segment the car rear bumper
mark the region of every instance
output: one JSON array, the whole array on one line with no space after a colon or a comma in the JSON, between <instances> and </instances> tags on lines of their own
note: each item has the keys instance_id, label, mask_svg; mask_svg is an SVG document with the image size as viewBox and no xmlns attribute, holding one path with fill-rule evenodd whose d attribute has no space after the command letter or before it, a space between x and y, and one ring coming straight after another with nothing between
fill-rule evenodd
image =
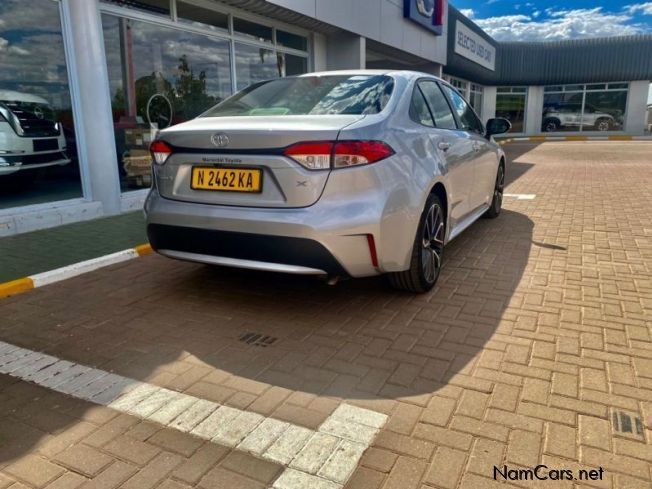
<instances>
[{"instance_id":1,"label":"car rear bumper","mask_svg":"<svg viewBox=\"0 0 652 489\"><path fill-rule=\"evenodd\" d=\"M153 189L145 202L149 238L153 248L161 254L180 259L224 265L301 274L328 274L357 277L374 276L384 272L382 263L377 268L373 263L367 235L373 235L377 246L382 218L382 209L372 197L366 202L359 202L354 213L342 203L322 199L315 205L305 208L282 209L241 207L188 203L163 198Z\"/></svg>"},{"instance_id":2,"label":"car rear bumper","mask_svg":"<svg viewBox=\"0 0 652 489\"><path fill-rule=\"evenodd\" d=\"M154 250L163 255L178 259L245 268L299 274L327 274L344 276L349 274L326 248L317 241L304 238L266 235L158 224L148 224L147 231L149 241Z\"/></svg>"}]
</instances>

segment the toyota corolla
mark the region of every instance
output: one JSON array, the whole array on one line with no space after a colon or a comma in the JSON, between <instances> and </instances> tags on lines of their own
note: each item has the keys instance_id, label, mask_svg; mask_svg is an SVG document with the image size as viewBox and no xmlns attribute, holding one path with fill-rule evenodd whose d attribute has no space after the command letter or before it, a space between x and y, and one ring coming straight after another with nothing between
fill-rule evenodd
<instances>
[{"instance_id":1,"label":"toyota corolla","mask_svg":"<svg viewBox=\"0 0 652 489\"><path fill-rule=\"evenodd\" d=\"M297 274L323 275L334 281L339 277L362 277L386 274L394 287L414 292L426 292L434 286L441 270L445 245L481 216L497 217L501 209L506 163L504 154L491 135L509 131L510 125L506 119L490 119L485 126L457 90L439 78L419 72L362 70L349 72L323 72L256 83L230 97L193 120L163 130L151 146L154 180L145 205L149 242L158 253L173 258L218 265Z\"/></svg>"}]
</instances>

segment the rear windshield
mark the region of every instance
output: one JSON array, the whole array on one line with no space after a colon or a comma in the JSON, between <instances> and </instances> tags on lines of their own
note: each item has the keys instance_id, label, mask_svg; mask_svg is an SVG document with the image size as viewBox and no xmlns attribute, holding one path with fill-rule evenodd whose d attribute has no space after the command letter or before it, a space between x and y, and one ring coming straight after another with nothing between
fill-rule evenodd
<instances>
[{"instance_id":1,"label":"rear windshield","mask_svg":"<svg viewBox=\"0 0 652 489\"><path fill-rule=\"evenodd\" d=\"M384 75L328 75L326 76L309 76L282 78L254 84L239 92L204 113L200 117L251 116L315 115L346 114L361 115L378 113L383 110L392 93L394 83L392 78Z\"/></svg>"}]
</instances>

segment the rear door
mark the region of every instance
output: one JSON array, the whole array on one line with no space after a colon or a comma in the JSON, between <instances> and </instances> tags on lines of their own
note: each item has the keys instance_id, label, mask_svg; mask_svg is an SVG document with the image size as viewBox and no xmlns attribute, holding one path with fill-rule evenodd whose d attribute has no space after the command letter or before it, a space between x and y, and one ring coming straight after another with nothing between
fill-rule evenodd
<instances>
[{"instance_id":1,"label":"rear door","mask_svg":"<svg viewBox=\"0 0 652 489\"><path fill-rule=\"evenodd\" d=\"M472 138L464 131L458 129L455 118L447 101L437 82L433 80L420 80L418 86L426 100L434 121L436 129L432 139L435 149L446 162L445 174L449 193L450 215L449 229L453 229L468 216L472 210L469 205L473 185L474 173L474 160L475 154Z\"/></svg>"},{"instance_id":2,"label":"rear door","mask_svg":"<svg viewBox=\"0 0 652 489\"><path fill-rule=\"evenodd\" d=\"M455 89L448 85L442 83L441 85L448 98L457 117L459 127L463 130L471 141L473 152L472 161L474 175L472 188L469 198L469 207L472 212L490 203L493 193L497 171L497 158L485 135L485 131L481 122L471 107Z\"/></svg>"}]
</instances>

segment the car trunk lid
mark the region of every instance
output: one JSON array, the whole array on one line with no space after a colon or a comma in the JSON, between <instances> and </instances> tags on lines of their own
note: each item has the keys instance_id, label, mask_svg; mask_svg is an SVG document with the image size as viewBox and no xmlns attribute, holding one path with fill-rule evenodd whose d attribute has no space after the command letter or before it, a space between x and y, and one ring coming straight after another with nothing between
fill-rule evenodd
<instances>
[{"instance_id":1,"label":"car trunk lid","mask_svg":"<svg viewBox=\"0 0 652 489\"><path fill-rule=\"evenodd\" d=\"M340 130L364 117L360 115L321 115L317 116L279 116L211 117L199 118L161 132L160 138L172 146L173 153L163 166L155 165L157 187L163 197L173 199L206 204L263 207L305 207L313 204L319 199L328 178L329 170L308 170L292 159L283 155L283 149L296 143L307 141L333 141L337 139ZM213 170L203 174L203 178L209 180L216 175L226 178L242 178L243 171L232 173L233 170L246 170L245 175L257 174L260 181L260 192L243 192L228 190L213 190L197 189L198 175L193 178L193 173L201 169Z\"/></svg>"}]
</instances>

